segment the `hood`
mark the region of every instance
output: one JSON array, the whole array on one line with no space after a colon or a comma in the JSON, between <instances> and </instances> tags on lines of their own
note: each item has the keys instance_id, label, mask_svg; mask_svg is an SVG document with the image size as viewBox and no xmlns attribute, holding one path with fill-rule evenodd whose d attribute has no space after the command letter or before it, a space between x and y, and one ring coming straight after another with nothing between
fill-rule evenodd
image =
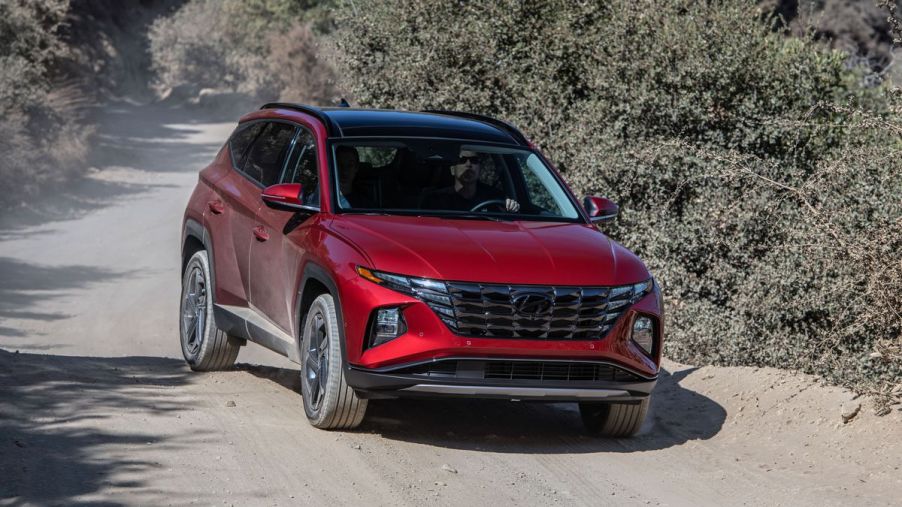
<instances>
[{"instance_id":1,"label":"hood","mask_svg":"<svg viewBox=\"0 0 902 507\"><path fill-rule=\"evenodd\" d=\"M650 275L638 257L588 224L548 222L503 222L422 217L342 214L334 217L330 229L358 247L368 256L372 265L366 267L387 272L434 279L491 283L586 286L624 285L649 279Z\"/></svg>"}]
</instances>

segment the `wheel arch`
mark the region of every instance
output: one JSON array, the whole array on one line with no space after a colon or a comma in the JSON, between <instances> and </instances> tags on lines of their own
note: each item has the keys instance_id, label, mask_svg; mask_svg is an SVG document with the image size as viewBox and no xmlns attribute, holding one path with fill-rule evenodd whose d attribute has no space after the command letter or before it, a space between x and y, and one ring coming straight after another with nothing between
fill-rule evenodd
<instances>
[{"instance_id":1,"label":"wheel arch","mask_svg":"<svg viewBox=\"0 0 902 507\"><path fill-rule=\"evenodd\" d=\"M296 339L298 348L301 347L304 324L309 309L313 301L319 296L327 293L332 296L335 304L336 314L338 320L337 325L344 368L348 368L343 312L338 286L327 269L312 261L308 261L304 267L297 298L298 335Z\"/></svg>"},{"instance_id":2,"label":"wheel arch","mask_svg":"<svg viewBox=\"0 0 902 507\"><path fill-rule=\"evenodd\" d=\"M208 262L210 270L210 282L211 293L215 295L216 283L216 275L212 245L209 234L204 226L195 220L190 218L185 221L183 235L181 257L180 276L183 275L188 262L193 255L197 252L203 250L207 251L208 255Z\"/></svg>"}]
</instances>

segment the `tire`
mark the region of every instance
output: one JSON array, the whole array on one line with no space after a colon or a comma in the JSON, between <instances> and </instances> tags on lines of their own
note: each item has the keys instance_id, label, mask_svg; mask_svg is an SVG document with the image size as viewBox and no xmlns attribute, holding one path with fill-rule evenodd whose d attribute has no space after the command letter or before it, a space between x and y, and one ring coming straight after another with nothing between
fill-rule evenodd
<instances>
[{"instance_id":1,"label":"tire","mask_svg":"<svg viewBox=\"0 0 902 507\"><path fill-rule=\"evenodd\" d=\"M635 435L640 429L647 413L650 401L650 396L637 403L583 402L579 404L580 415L587 430L594 435L606 437L629 437Z\"/></svg>"},{"instance_id":2,"label":"tire","mask_svg":"<svg viewBox=\"0 0 902 507\"><path fill-rule=\"evenodd\" d=\"M207 252L202 250L195 253L188 261L183 276L180 310L180 338L183 356L193 371L210 371L226 369L234 364L240 349L240 341L229 337L226 333L217 327L213 315L213 301L212 292L207 290L211 278Z\"/></svg>"},{"instance_id":3,"label":"tire","mask_svg":"<svg viewBox=\"0 0 902 507\"><path fill-rule=\"evenodd\" d=\"M328 293L317 297L310 306L302 331L301 350L301 378L303 402L306 415L313 426L322 429L351 429L357 427L363 420L367 406L367 400L359 398L354 390L347 385L344 372L337 315L333 298Z\"/></svg>"}]
</instances>

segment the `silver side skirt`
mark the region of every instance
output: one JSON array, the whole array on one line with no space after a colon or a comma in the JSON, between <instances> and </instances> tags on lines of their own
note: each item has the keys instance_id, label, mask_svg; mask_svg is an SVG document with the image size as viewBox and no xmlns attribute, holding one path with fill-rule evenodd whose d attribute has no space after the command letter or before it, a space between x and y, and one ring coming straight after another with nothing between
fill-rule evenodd
<instances>
[{"instance_id":1,"label":"silver side skirt","mask_svg":"<svg viewBox=\"0 0 902 507\"><path fill-rule=\"evenodd\" d=\"M296 363L300 362L299 348L294 339L269 321L252 308L218 304L214 304L214 314L217 326L229 334L243 338L259 344L284 356Z\"/></svg>"}]
</instances>

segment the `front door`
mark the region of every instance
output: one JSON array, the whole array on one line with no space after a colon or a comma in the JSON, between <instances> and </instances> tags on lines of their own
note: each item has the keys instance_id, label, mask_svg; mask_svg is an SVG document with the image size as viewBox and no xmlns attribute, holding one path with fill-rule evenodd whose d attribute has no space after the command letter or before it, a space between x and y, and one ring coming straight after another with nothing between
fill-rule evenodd
<instances>
[{"instance_id":1,"label":"front door","mask_svg":"<svg viewBox=\"0 0 902 507\"><path fill-rule=\"evenodd\" d=\"M271 209L263 204L258 210L255 226L259 236L252 246L250 273L251 277L251 298L255 307L283 331L291 336L297 336L294 320L298 281L301 275L299 271L308 233L315 219L309 211L295 213ZM302 199L305 204L317 206L319 197L318 185L319 181L315 137L308 130L301 128L279 179L279 183L301 183L303 195Z\"/></svg>"}]
</instances>

